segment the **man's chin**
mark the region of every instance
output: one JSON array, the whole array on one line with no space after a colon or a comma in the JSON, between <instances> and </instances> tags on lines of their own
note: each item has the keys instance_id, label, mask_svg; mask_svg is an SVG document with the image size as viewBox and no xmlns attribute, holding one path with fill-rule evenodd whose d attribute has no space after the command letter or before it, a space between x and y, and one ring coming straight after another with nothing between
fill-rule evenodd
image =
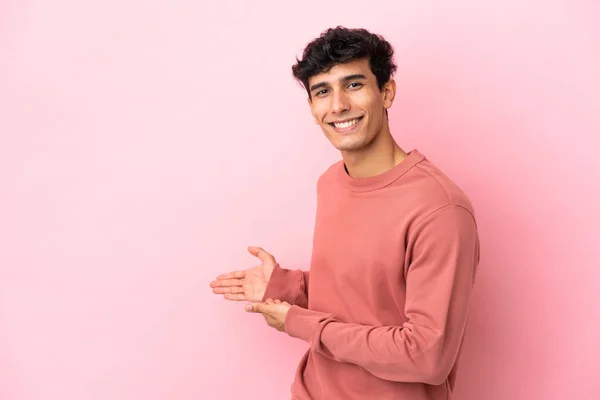
<instances>
[{"instance_id":1,"label":"man's chin","mask_svg":"<svg viewBox=\"0 0 600 400\"><path fill-rule=\"evenodd\" d=\"M357 151L363 148L364 144L361 142L344 142L340 143L334 144L334 147L340 151Z\"/></svg>"},{"instance_id":2,"label":"man's chin","mask_svg":"<svg viewBox=\"0 0 600 400\"><path fill-rule=\"evenodd\" d=\"M358 133L353 134L346 137L341 137L336 135L330 136L330 132L326 132L326 135L331 144L339 151L356 151L362 149L367 144L364 137L363 137Z\"/></svg>"}]
</instances>

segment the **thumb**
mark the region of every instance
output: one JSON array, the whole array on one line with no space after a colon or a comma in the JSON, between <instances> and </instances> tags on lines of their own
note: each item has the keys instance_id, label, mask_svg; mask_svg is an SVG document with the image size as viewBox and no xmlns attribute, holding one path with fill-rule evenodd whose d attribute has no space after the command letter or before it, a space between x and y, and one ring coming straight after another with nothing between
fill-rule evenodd
<instances>
[{"instance_id":1,"label":"thumb","mask_svg":"<svg viewBox=\"0 0 600 400\"><path fill-rule=\"evenodd\" d=\"M262 248L253 246L248 246L248 250L253 256L257 257L262 261L273 261L274 257Z\"/></svg>"},{"instance_id":2,"label":"thumb","mask_svg":"<svg viewBox=\"0 0 600 400\"><path fill-rule=\"evenodd\" d=\"M276 305L274 304L270 305L263 302L258 302L254 303L246 304L245 309L246 311L254 313L260 313L264 315L271 315L273 310L272 307Z\"/></svg>"},{"instance_id":3,"label":"thumb","mask_svg":"<svg viewBox=\"0 0 600 400\"><path fill-rule=\"evenodd\" d=\"M249 303L245 305L245 310L248 312L257 313L261 313L263 310L263 303L255 302L251 303Z\"/></svg>"}]
</instances>

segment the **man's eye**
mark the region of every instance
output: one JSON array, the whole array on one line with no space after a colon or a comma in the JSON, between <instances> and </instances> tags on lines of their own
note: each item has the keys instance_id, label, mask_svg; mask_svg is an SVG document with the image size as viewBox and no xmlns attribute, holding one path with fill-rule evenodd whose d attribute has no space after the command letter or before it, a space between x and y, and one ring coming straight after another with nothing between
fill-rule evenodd
<instances>
[{"instance_id":1,"label":"man's eye","mask_svg":"<svg viewBox=\"0 0 600 400\"><path fill-rule=\"evenodd\" d=\"M352 84L348 85L348 87L355 88L362 86L362 84L357 82L353 82L355 83L350 83Z\"/></svg>"},{"instance_id":2,"label":"man's eye","mask_svg":"<svg viewBox=\"0 0 600 400\"><path fill-rule=\"evenodd\" d=\"M317 96L323 94L327 91L327 89L323 89L323 90L317 92L316 94Z\"/></svg>"}]
</instances>

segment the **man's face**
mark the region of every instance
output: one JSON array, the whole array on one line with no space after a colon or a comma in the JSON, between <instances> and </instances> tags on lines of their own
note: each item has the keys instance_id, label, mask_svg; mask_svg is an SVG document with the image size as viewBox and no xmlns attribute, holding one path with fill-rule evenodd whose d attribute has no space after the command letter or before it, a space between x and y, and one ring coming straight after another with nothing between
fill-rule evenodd
<instances>
[{"instance_id":1,"label":"man's face","mask_svg":"<svg viewBox=\"0 0 600 400\"><path fill-rule=\"evenodd\" d=\"M314 76L309 79L309 86L312 99L308 100L315 122L320 125L325 135L338 150L345 151L355 151L368 146L381 131L387 121L385 110L391 107L395 90L395 82L391 79L380 92L375 77L370 68L368 59L362 59L348 63L335 65L331 70Z\"/></svg>"}]
</instances>

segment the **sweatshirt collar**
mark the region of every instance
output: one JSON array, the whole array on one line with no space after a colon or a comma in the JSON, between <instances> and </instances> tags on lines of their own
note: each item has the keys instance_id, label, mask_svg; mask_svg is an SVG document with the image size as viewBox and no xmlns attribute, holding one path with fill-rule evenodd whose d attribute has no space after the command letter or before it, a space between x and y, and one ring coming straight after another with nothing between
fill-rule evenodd
<instances>
[{"instance_id":1,"label":"sweatshirt collar","mask_svg":"<svg viewBox=\"0 0 600 400\"><path fill-rule=\"evenodd\" d=\"M380 189L390 184L399 178L418 163L425 159L425 156L416 149L411 150L413 151L408 152L406 157L396 166L380 174L374 176L363 178L353 178L347 173L343 160L338 163L338 175L343 186L352 191L359 192L365 192Z\"/></svg>"}]
</instances>

